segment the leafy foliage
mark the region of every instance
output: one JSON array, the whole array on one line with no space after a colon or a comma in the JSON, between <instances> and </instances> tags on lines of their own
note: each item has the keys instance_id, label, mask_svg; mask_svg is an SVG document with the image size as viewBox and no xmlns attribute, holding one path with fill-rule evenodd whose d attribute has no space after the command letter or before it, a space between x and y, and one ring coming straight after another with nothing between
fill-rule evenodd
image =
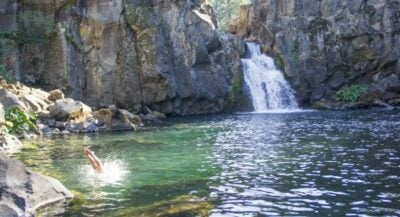
<instances>
[{"instance_id":1,"label":"leafy foliage","mask_svg":"<svg viewBox=\"0 0 400 217\"><path fill-rule=\"evenodd\" d=\"M355 102L364 94L368 91L368 87L364 85L353 85L351 86L346 88L338 91L336 94L337 99L344 102Z\"/></svg>"},{"instance_id":2,"label":"leafy foliage","mask_svg":"<svg viewBox=\"0 0 400 217\"><path fill-rule=\"evenodd\" d=\"M6 131L11 134L22 134L22 133L36 128L35 124L36 120L36 116L34 113L30 112L25 112L20 108L16 106L10 106L12 107L8 107L5 111Z\"/></svg>"},{"instance_id":3,"label":"leafy foliage","mask_svg":"<svg viewBox=\"0 0 400 217\"><path fill-rule=\"evenodd\" d=\"M280 52L276 52L274 56L274 62L278 69L283 71L285 69L285 65L284 60L281 53Z\"/></svg>"},{"instance_id":4,"label":"leafy foliage","mask_svg":"<svg viewBox=\"0 0 400 217\"><path fill-rule=\"evenodd\" d=\"M240 5L249 3L249 0L211 0L211 4L215 10L216 12L219 25L222 30L226 30L229 21L233 18L238 16L240 11Z\"/></svg>"}]
</instances>

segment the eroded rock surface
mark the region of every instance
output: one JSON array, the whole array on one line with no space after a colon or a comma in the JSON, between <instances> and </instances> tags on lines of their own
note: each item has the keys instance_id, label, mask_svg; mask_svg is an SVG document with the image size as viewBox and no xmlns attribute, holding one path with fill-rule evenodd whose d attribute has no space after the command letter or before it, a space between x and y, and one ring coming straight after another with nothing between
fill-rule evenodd
<instances>
[{"instance_id":1,"label":"eroded rock surface","mask_svg":"<svg viewBox=\"0 0 400 217\"><path fill-rule=\"evenodd\" d=\"M4 10L0 10L1 23L12 23L14 28L5 29L10 33L17 34L18 38L8 35L2 40L3 54L2 59L7 68L14 71L17 78L26 83L34 84L49 90L59 88L69 97L80 100L93 107L97 107L113 105L130 110L147 106L154 110L169 114L190 114L218 112L235 108L245 109L247 105L242 90L242 76L239 59L244 50L244 44L238 37L219 33L216 29L215 17L210 16L213 9L206 5L201 6L204 1L193 2L185 0L164 1L158 0L126 0L48 1L44 0L28 1L5 0ZM26 36L29 40L21 42ZM41 19L29 19L36 16ZM15 10L16 6L22 10Z\"/></svg>"},{"instance_id":2,"label":"eroded rock surface","mask_svg":"<svg viewBox=\"0 0 400 217\"><path fill-rule=\"evenodd\" d=\"M33 216L35 210L42 206L74 197L60 182L52 178L38 175L25 168L25 166L19 161L10 159L0 152L0 216Z\"/></svg>"},{"instance_id":3,"label":"eroded rock surface","mask_svg":"<svg viewBox=\"0 0 400 217\"><path fill-rule=\"evenodd\" d=\"M382 80L394 75L400 76L400 0L376 0L372 1L356 0L352 1L344 0L253 0L252 5L242 6L240 17L230 23L228 30L244 38L260 41L265 52L275 57L277 63L284 69L286 76L299 93L299 97L304 104L310 104L325 99L332 100L335 96L336 91L352 84L366 84L372 86L389 82ZM400 92L394 88L390 97L393 102L398 101Z\"/></svg>"}]
</instances>

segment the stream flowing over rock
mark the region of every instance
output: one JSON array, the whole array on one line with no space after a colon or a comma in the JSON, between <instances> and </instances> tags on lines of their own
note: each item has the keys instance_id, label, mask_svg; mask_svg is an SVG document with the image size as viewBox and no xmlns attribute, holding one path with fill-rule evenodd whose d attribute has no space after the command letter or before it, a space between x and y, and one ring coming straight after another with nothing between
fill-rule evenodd
<instances>
[{"instance_id":1,"label":"stream flowing over rock","mask_svg":"<svg viewBox=\"0 0 400 217\"><path fill-rule=\"evenodd\" d=\"M249 109L249 101L243 92L243 78L239 58L244 54L245 48L243 41L239 37L217 31L212 9L207 5L201 6L204 1L175 0L171 1L155 0L71 0L49 1L45 0L27 1L6 0L0 7L0 30L7 33L5 38L1 43L3 52L2 61L10 71L14 72L17 79L25 83L39 86L47 90L60 89L69 97L82 101L92 107L100 107L112 105L130 110L146 107L168 114L187 114L210 113L236 109Z\"/></svg>"},{"instance_id":2,"label":"stream flowing over rock","mask_svg":"<svg viewBox=\"0 0 400 217\"><path fill-rule=\"evenodd\" d=\"M389 80L397 80L400 75L400 0L376 0L372 1L358 0L306 0L253 0L251 5L242 6L239 18L232 20L229 26L229 31L247 39L256 40L262 44L264 52L275 56L275 61L285 69L286 76L298 92L303 104L311 104L325 99L332 100L335 96L336 91L353 84L367 84L370 88L369 92L379 93L373 101L380 100L394 104L400 100L398 87L389 89L381 85Z\"/></svg>"}]
</instances>

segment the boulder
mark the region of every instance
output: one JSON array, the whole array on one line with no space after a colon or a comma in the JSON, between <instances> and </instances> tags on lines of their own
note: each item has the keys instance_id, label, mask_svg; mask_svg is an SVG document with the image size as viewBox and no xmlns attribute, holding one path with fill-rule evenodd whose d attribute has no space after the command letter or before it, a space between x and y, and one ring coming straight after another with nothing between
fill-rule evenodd
<instances>
[{"instance_id":1,"label":"boulder","mask_svg":"<svg viewBox=\"0 0 400 217\"><path fill-rule=\"evenodd\" d=\"M71 132L78 133L90 133L97 132L98 130L98 122L96 119L92 118L89 118L84 121L80 121L70 120L66 125L66 129Z\"/></svg>"},{"instance_id":2,"label":"boulder","mask_svg":"<svg viewBox=\"0 0 400 217\"><path fill-rule=\"evenodd\" d=\"M334 107L330 104L331 103L325 100L321 100L317 102L312 105L313 110L314 109L321 110L326 110L331 109Z\"/></svg>"},{"instance_id":3,"label":"boulder","mask_svg":"<svg viewBox=\"0 0 400 217\"><path fill-rule=\"evenodd\" d=\"M394 74L391 75L381 80L378 84L378 86L379 86L385 90L385 91L389 91L393 92L400 93L400 81L398 77Z\"/></svg>"},{"instance_id":4,"label":"boulder","mask_svg":"<svg viewBox=\"0 0 400 217\"><path fill-rule=\"evenodd\" d=\"M27 216L25 217L33 216L36 209L52 203L58 202L73 198L73 194L68 191L57 179L39 175L31 171L24 166L22 162L8 158L8 157L1 153L0 154L0 216Z\"/></svg>"},{"instance_id":5,"label":"boulder","mask_svg":"<svg viewBox=\"0 0 400 217\"><path fill-rule=\"evenodd\" d=\"M64 98L66 99L60 99L55 102L51 105L49 107L50 116L57 120L66 121L64 120L72 119L76 120L77 119L84 120L89 117L91 117L92 110L90 107L79 101L75 101L75 100L68 98Z\"/></svg>"},{"instance_id":6,"label":"boulder","mask_svg":"<svg viewBox=\"0 0 400 217\"><path fill-rule=\"evenodd\" d=\"M23 145L15 136L6 134L7 135L0 135L0 152L6 153L9 154L15 153L21 149Z\"/></svg>"},{"instance_id":7,"label":"boulder","mask_svg":"<svg viewBox=\"0 0 400 217\"><path fill-rule=\"evenodd\" d=\"M142 126L143 124L141 119L139 115L136 115L124 109L119 109L119 111L122 115L126 117L134 124L138 126Z\"/></svg>"},{"instance_id":8,"label":"boulder","mask_svg":"<svg viewBox=\"0 0 400 217\"><path fill-rule=\"evenodd\" d=\"M45 99L34 95L28 94L29 95L25 95L19 98L20 101L24 103L27 110L35 112L41 112L46 110L49 105L46 101L43 100Z\"/></svg>"},{"instance_id":9,"label":"boulder","mask_svg":"<svg viewBox=\"0 0 400 217\"><path fill-rule=\"evenodd\" d=\"M166 117L165 114L161 113L162 112L153 111L145 115L142 115L140 116L143 121L157 121L163 119L167 118Z\"/></svg>"},{"instance_id":10,"label":"boulder","mask_svg":"<svg viewBox=\"0 0 400 217\"><path fill-rule=\"evenodd\" d=\"M395 106L399 106L400 104L400 98L396 98L398 99L393 99L388 102L389 104Z\"/></svg>"},{"instance_id":11,"label":"boulder","mask_svg":"<svg viewBox=\"0 0 400 217\"><path fill-rule=\"evenodd\" d=\"M24 109L26 109L25 105L19 100L17 96L14 95L14 94L7 90L3 88L0 88L0 103L4 105L6 107L14 106L18 106Z\"/></svg>"},{"instance_id":12,"label":"boulder","mask_svg":"<svg viewBox=\"0 0 400 217\"><path fill-rule=\"evenodd\" d=\"M139 116L133 114L126 110L122 109L118 109L114 106L110 106L109 108L104 108L97 111L93 113L93 117L99 121L99 124L104 125L107 130L120 131L132 130L136 130L138 126L142 125L142 122Z\"/></svg>"},{"instance_id":13,"label":"boulder","mask_svg":"<svg viewBox=\"0 0 400 217\"><path fill-rule=\"evenodd\" d=\"M48 100L52 101L53 102L58 101L56 100L64 99L64 94L60 89L56 89L49 92Z\"/></svg>"},{"instance_id":14,"label":"boulder","mask_svg":"<svg viewBox=\"0 0 400 217\"><path fill-rule=\"evenodd\" d=\"M358 101L362 104L367 105L371 105L376 101L381 99L385 91L381 86L378 85L374 85L370 87L367 93L361 96Z\"/></svg>"}]
</instances>

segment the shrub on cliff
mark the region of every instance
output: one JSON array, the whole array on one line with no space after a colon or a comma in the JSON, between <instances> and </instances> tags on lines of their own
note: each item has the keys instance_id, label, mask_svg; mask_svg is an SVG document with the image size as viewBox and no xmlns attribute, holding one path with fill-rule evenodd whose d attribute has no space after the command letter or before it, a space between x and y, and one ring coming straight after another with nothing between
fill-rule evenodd
<instances>
[{"instance_id":1,"label":"shrub on cliff","mask_svg":"<svg viewBox=\"0 0 400 217\"><path fill-rule=\"evenodd\" d=\"M6 131L11 134L23 134L23 133L37 128L35 124L36 120L36 115L33 113L29 112L25 112L20 108L16 106L12 106L5 109L5 121Z\"/></svg>"},{"instance_id":2,"label":"shrub on cliff","mask_svg":"<svg viewBox=\"0 0 400 217\"><path fill-rule=\"evenodd\" d=\"M344 89L339 90L336 94L336 96L339 101L346 102L355 102L364 94L368 91L368 87L364 85L352 85Z\"/></svg>"},{"instance_id":3,"label":"shrub on cliff","mask_svg":"<svg viewBox=\"0 0 400 217\"><path fill-rule=\"evenodd\" d=\"M227 28L228 23L232 18L237 17L239 16L240 10L240 5L247 4L251 3L250 2L249 0L227 0L223 1L219 0L211 0L210 2L216 12L218 21L218 23L221 29L225 31Z\"/></svg>"}]
</instances>

